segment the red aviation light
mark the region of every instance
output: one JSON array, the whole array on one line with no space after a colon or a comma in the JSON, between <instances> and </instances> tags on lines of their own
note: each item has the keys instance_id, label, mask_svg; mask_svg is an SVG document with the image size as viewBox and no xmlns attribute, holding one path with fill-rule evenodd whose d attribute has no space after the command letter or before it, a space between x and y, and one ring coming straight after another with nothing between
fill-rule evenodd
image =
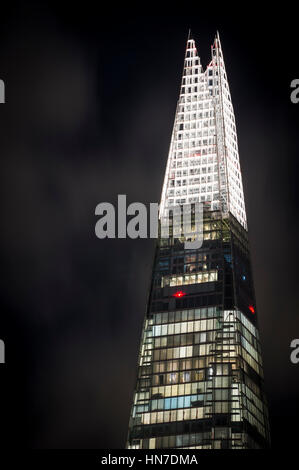
<instances>
[{"instance_id":1,"label":"red aviation light","mask_svg":"<svg viewBox=\"0 0 299 470\"><path fill-rule=\"evenodd\" d=\"M255 312L255 310L253 306L251 305L248 306L248 307L252 314L256 313Z\"/></svg>"},{"instance_id":2,"label":"red aviation light","mask_svg":"<svg viewBox=\"0 0 299 470\"><path fill-rule=\"evenodd\" d=\"M174 293L173 296L177 298L180 298L186 295L186 293L182 291L178 291Z\"/></svg>"}]
</instances>

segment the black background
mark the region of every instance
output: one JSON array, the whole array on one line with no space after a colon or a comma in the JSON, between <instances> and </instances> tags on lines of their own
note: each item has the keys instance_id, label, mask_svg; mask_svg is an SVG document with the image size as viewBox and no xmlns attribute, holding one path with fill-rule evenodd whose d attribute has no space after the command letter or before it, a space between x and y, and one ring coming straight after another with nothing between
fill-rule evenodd
<instances>
[{"instance_id":1,"label":"black background","mask_svg":"<svg viewBox=\"0 0 299 470\"><path fill-rule=\"evenodd\" d=\"M135 201L146 203L159 201L179 88L188 29L192 29L203 65L208 63L215 32L219 29L236 117L240 155L249 227L267 393L269 399L273 448L286 449L296 446L295 424L298 419L299 366L290 363L290 341L299 337L298 304L298 126L299 106L290 102L290 81L299 76L297 17L293 7L285 3L262 10L262 4L246 3L220 6L214 2L205 7L198 2L117 5L85 2L78 5L71 2L17 2L1 7L0 28L0 77L6 84L6 103L0 106L1 210L0 254L1 307L0 336L6 343L6 364L0 366L0 403L2 442L5 447L18 446L29 448L124 448L135 379L137 356L155 243L150 240L98 240L94 234L96 204L105 201L116 203L118 194L126 194L128 203Z\"/></svg>"}]
</instances>

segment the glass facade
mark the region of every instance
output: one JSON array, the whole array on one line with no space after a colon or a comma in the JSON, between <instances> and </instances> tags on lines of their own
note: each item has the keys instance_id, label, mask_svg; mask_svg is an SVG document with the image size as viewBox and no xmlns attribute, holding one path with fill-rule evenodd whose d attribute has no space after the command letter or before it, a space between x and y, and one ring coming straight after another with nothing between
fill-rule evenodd
<instances>
[{"instance_id":1,"label":"glass facade","mask_svg":"<svg viewBox=\"0 0 299 470\"><path fill-rule=\"evenodd\" d=\"M235 118L220 40L218 34L211 48L211 60L204 71L193 39L188 39L185 56L183 74L168 158L161 200L160 214L163 216L166 210L175 206L188 203L203 202L208 209L221 211L224 215L229 213L233 214L243 227L247 226L242 182L239 159Z\"/></svg>"},{"instance_id":2,"label":"glass facade","mask_svg":"<svg viewBox=\"0 0 299 470\"><path fill-rule=\"evenodd\" d=\"M196 186L201 192L201 184L193 185L195 161L199 160L198 175L218 175L218 190L213 186L203 214L203 245L197 250L184 248L184 237L176 238L164 238L160 237L157 244L147 310L144 322L138 361L137 378L129 426L127 447L133 449L185 448L214 449L267 448L270 443L267 406L264 392L261 350L257 325L257 314L251 270L243 192L240 182L242 197L233 202L229 199L231 178L227 176L228 156L218 154L224 146L217 146L209 156L216 162L212 172L203 171L207 164L205 154L197 148L195 154L189 151L178 170L173 173L178 164L176 144L180 108L178 106L162 194L160 217L164 216L166 209L172 205L197 202L193 199L172 202L172 180L176 183L184 176L187 196ZM188 39L185 61L184 78L188 59L197 57L194 41ZM226 189L221 187L221 170L222 160L226 165ZM222 55L219 38L215 40L214 47L218 47L217 58ZM240 173L238 152L236 173ZM213 62L216 69L224 62ZM217 133L217 125L211 134ZM210 77L208 66L206 77ZM203 73L199 67L198 74ZM233 183L232 192L236 189ZM208 182L203 187L208 188Z\"/></svg>"}]
</instances>

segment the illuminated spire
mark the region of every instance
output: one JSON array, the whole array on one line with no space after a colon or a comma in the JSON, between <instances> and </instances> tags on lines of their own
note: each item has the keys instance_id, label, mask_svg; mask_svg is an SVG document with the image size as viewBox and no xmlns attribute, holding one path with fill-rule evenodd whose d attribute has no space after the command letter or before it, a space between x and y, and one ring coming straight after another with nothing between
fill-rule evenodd
<instances>
[{"instance_id":1,"label":"illuminated spire","mask_svg":"<svg viewBox=\"0 0 299 470\"><path fill-rule=\"evenodd\" d=\"M245 229L247 226L242 181L240 167L235 119L218 30L211 51L211 60L206 69L202 68L194 40L189 29L184 62L184 66L179 99L176 112L161 200L160 214L174 205L199 202L203 202L206 208L212 210L220 210L225 218L230 211Z\"/></svg>"}]
</instances>

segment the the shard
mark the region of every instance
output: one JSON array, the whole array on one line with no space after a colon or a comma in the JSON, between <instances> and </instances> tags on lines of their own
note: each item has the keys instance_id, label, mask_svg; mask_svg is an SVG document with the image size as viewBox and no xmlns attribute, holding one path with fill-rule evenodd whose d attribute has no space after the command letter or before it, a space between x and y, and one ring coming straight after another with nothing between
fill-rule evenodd
<instances>
[{"instance_id":1,"label":"the shard","mask_svg":"<svg viewBox=\"0 0 299 470\"><path fill-rule=\"evenodd\" d=\"M270 444L268 414L263 382L263 371L250 257L245 206L239 157L235 118L220 40L218 32L211 48L211 61L203 70L194 40L188 35L183 74L160 203L160 222L178 207L188 206L193 215L195 204L203 203L202 247L195 249L185 249L186 234L174 237L174 225L168 238L159 236L156 249L149 296L143 327L137 370L137 376L128 432L127 448L136 449L188 448L207 449L234 449L267 448Z\"/></svg>"}]
</instances>

